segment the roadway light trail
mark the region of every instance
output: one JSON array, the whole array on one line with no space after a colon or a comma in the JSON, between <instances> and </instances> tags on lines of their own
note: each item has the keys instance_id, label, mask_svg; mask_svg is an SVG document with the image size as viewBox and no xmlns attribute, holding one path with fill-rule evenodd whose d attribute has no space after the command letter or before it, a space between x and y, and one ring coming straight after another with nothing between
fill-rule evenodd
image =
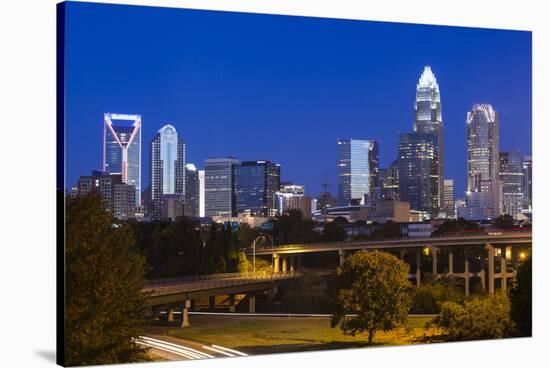
<instances>
[{"instance_id":1,"label":"roadway light trail","mask_svg":"<svg viewBox=\"0 0 550 368\"><path fill-rule=\"evenodd\" d=\"M211 346L215 348L219 349L232 353L242 356L248 356L248 355L242 352L232 349L227 348L217 345L212 344Z\"/></svg>"},{"instance_id":2,"label":"roadway light trail","mask_svg":"<svg viewBox=\"0 0 550 368\"><path fill-rule=\"evenodd\" d=\"M155 345L155 344L143 342L141 341L136 341L137 344L143 345L149 347L155 348L173 354L184 357L191 360L195 359L193 356L171 349Z\"/></svg>"},{"instance_id":3,"label":"roadway light trail","mask_svg":"<svg viewBox=\"0 0 550 368\"><path fill-rule=\"evenodd\" d=\"M215 358L211 355L198 350L181 345L176 344L161 340L150 338L151 337L140 336L140 340L144 343L153 345L158 348L161 348L161 350L166 349L179 352L179 353L189 355L194 359Z\"/></svg>"},{"instance_id":4,"label":"roadway light trail","mask_svg":"<svg viewBox=\"0 0 550 368\"><path fill-rule=\"evenodd\" d=\"M218 349L211 347L203 345L202 347L207 350L215 352L231 357L235 357L235 355Z\"/></svg>"}]
</instances>

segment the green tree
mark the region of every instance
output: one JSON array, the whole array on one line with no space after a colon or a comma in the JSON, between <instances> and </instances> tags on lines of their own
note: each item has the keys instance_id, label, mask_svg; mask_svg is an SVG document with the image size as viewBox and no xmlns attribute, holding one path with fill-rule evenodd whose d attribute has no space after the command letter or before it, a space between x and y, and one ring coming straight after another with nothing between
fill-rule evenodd
<instances>
[{"instance_id":1,"label":"green tree","mask_svg":"<svg viewBox=\"0 0 550 368\"><path fill-rule=\"evenodd\" d=\"M458 218L457 220L451 219L453 220L446 220L434 231L433 231L432 235L442 235L450 233L462 232L466 230L476 230L480 228L478 224L474 222L468 221L463 218Z\"/></svg>"},{"instance_id":2,"label":"green tree","mask_svg":"<svg viewBox=\"0 0 550 368\"><path fill-rule=\"evenodd\" d=\"M402 237L401 229L399 224L392 221L393 220L389 220L381 226L377 227L377 228L370 237L370 238L374 240L379 239L393 239Z\"/></svg>"},{"instance_id":3,"label":"green tree","mask_svg":"<svg viewBox=\"0 0 550 368\"><path fill-rule=\"evenodd\" d=\"M501 229L507 229L515 227L514 220L512 216L508 214L504 214L496 218L494 222L495 226Z\"/></svg>"},{"instance_id":4,"label":"green tree","mask_svg":"<svg viewBox=\"0 0 550 368\"><path fill-rule=\"evenodd\" d=\"M506 293L498 293L485 297L479 297L468 300L465 300L463 304L452 302L445 302L441 304L441 312L431 323L441 328L447 333L450 340L470 340L503 338L509 336L512 326L512 322L510 318L510 303Z\"/></svg>"},{"instance_id":5,"label":"green tree","mask_svg":"<svg viewBox=\"0 0 550 368\"><path fill-rule=\"evenodd\" d=\"M326 224L323 229L323 240L328 242L341 241L345 240L347 235L345 229L338 223L333 221Z\"/></svg>"},{"instance_id":6,"label":"green tree","mask_svg":"<svg viewBox=\"0 0 550 368\"><path fill-rule=\"evenodd\" d=\"M411 304L411 286L408 280L409 266L392 255L384 252L357 252L346 259L343 265L338 268L333 296L335 310L331 322L332 327L339 325L343 332L353 336L357 333L367 331L369 344L372 344L375 333L380 330L387 331L391 330L401 323L406 322L407 314ZM356 314L356 317L348 317L347 314Z\"/></svg>"},{"instance_id":7,"label":"green tree","mask_svg":"<svg viewBox=\"0 0 550 368\"><path fill-rule=\"evenodd\" d=\"M66 335L66 365L87 365L125 363L148 360L146 351L132 340L139 336L144 323L144 317L146 296L142 291L145 268L145 260L135 249L132 229L124 224L117 224L110 214L105 211L100 198L92 195L83 198L67 199L66 214L66 297L65 301Z\"/></svg>"},{"instance_id":8,"label":"green tree","mask_svg":"<svg viewBox=\"0 0 550 368\"><path fill-rule=\"evenodd\" d=\"M532 336L532 259L530 254L528 257L518 268L516 280L513 287L510 291L511 313L511 318L513 321L515 326L514 333L518 336Z\"/></svg>"}]
</instances>

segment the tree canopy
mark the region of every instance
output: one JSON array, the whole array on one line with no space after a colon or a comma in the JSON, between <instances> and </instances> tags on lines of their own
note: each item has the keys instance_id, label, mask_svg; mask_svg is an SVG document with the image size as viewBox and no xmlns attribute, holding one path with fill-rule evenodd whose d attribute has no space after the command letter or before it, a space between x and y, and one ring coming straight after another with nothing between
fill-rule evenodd
<instances>
[{"instance_id":1,"label":"tree canopy","mask_svg":"<svg viewBox=\"0 0 550 368\"><path fill-rule=\"evenodd\" d=\"M411 285L408 280L409 266L391 254L375 251L377 252L358 252L348 257L341 267L337 268L337 274L333 292L334 311L331 323L332 327L340 326L343 332L353 336L359 332L368 332L369 345L372 343L375 333L380 330L387 331L406 321L411 302ZM356 313L356 317L348 316Z\"/></svg>"},{"instance_id":2,"label":"tree canopy","mask_svg":"<svg viewBox=\"0 0 550 368\"><path fill-rule=\"evenodd\" d=\"M139 336L144 323L145 301L146 296L142 292L145 269L145 259L134 248L133 232L127 225L116 223L113 217L105 211L100 198L92 195L81 198L68 198L66 210L66 279L65 317L66 321L66 365L86 365L124 363L148 360L146 350L135 344L133 339Z\"/></svg>"},{"instance_id":3,"label":"tree canopy","mask_svg":"<svg viewBox=\"0 0 550 368\"><path fill-rule=\"evenodd\" d=\"M525 261L521 263L518 269L516 280L513 287L510 291L511 313L511 317L515 326L514 333L518 336L532 336L532 259L530 254Z\"/></svg>"}]
</instances>

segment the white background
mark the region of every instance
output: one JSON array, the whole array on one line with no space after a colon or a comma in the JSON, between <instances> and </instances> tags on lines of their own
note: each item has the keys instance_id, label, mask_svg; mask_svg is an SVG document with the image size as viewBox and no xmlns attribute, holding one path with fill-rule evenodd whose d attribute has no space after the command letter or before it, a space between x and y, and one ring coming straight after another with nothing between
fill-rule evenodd
<instances>
[{"instance_id":1,"label":"white background","mask_svg":"<svg viewBox=\"0 0 550 368\"><path fill-rule=\"evenodd\" d=\"M40 367L53 365L55 354L55 70L55 0L3 0L0 6L0 138L0 367ZM432 345L276 355L235 359L150 364L146 367L338 367L343 365L366 366L477 367L483 366L530 367L548 366L550 341L549 296L550 275L549 238L545 229L549 221L547 213L549 194L542 188L550 188L547 171L549 154L550 56L550 21L545 1L497 1L389 0L372 2L340 0L334 1L242 0L150 1L113 1L109 2L313 16L529 30L533 30L534 143L535 248L534 267L534 338L483 342L452 343ZM487 56L490 57L492 45L487 45Z\"/></svg>"}]
</instances>

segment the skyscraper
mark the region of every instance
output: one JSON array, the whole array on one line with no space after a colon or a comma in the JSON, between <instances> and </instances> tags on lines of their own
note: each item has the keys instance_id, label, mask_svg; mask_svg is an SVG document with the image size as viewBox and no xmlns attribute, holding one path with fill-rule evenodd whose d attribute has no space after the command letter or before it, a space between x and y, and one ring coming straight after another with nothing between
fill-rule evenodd
<instances>
[{"instance_id":1,"label":"skyscraper","mask_svg":"<svg viewBox=\"0 0 550 368\"><path fill-rule=\"evenodd\" d=\"M90 176L81 176L78 181L76 195L84 196L90 193L96 193L102 200L106 210L110 212L114 217L120 220L126 220L130 218L134 218L136 213L135 200L136 192L134 187L122 182L122 175L119 173L110 173L94 170Z\"/></svg>"},{"instance_id":2,"label":"skyscraper","mask_svg":"<svg viewBox=\"0 0 550 368\"><path fill-rule=\"evenodd\" d=\"M274 217L277 213L277 202L276 193L280 187L280 165L267 160L261 160L259 161L245 161L236 167L236 188L237 212L249 211L253 215L267 217Z\"/></svg>"},{"instance_id":3,"label":"skyscraper","mask_svg":"<svg viewBox=\"0 0 550 368\"><path fill-rule=\"evenodd\" d=\"M532 205L532 156L525 156L523 160L523 164L524 186L524 209L531 209Z\"/></svg>"},{"instance_id":4,"label":"skyscraper","mask_svg":"<svg viewBox=\"0 0 550 368\"><path fill-rule=\"evenodd\" d=\"M399 200L399 160L394 160L389 168L380 169L379 174L379 180L380 200Z\"/></svg>"},{"instance_id":5,"label":"skyscraper","mask_svg":"<svg viewBox=\"0 0 550 368\"><path fill-rule=\"evenodd\" d=\"M475 104L470 112L468 112L466 121L467 129L468 185L466 196L466 207L461 208L459 216L470 220L491 218L495 218L501 214L501 205L500 194L501 190L499 178L499 123L498 114L490 104Z\"/></svg>"},{"instance_id":6,"label":"skyscraper","mask_svg":"<svg viewBox=\"0 0 550 368\"><path fill-rule=\"evenodd\" d=\"M500 169L499 176L502 187L502 199L501 212L515 217L521 213L524 203L524 178L522 157L518 149L513 151L500 152L499 156L500 164Z\"/></svg>"},{"instance_id":7,"label":"skyscraper","mask_svg":"<svg viewBox=\"0 0 550 368\"><path fill-rule=\"evenodd\" d=\"M199 216L201 217L205 217L205 170L198 170L199 184Z\"/></svg>"},{"instance_id":8,"label":"skyscraper","mask_svg":"<svg viewBox=\"0 0 550 368\"><path fill-rule=\"evenodd\" d=\"M191 164L186 164L186 179L184 209L184 215L191 217L200 217L200 189L199 170L194 166L196 165L189 163Z\"/></svg>"},{"instance_id":9,"label":"skyscraper","mask_svg":"<svg viewBox=\"0 0 550 368\"><path fill-rule=\"evenodd\" d=\"M415 116L413 127L414 132L423 133L430 133L436 135L437 156L436 160L437 168L437 196L432 199L437 200L437 204L433 202L432 208L438 207L443 209L444 203L444 134L442 116L440 92L436 77L432 71L430 66L425 66L423 71L419 79L416 90L416 96L414 108Z\"/></svg>"},{"instance_id":10,"label":"skyscraper","mask_svg":"<svg viewBox=\"0 0 550 368\"><path fill-rule=\"evenodd\" d=\"M305 194L305 186L292 183L293 182L281 182L279 190L276 194L277 202L277 211L280 216L286 209L287 199L293 197L303 197ZM311 213L311 209L309 212Z\"/></svg>"},{"instance_id":11,"label":"skyscraper","mask_svg":"<svg viewBox=\"0 0 550 368\"><path fill-rule=\"evenodd\" d=\"M437 138L434 134L426 133L400 133L398 136L398 156L399 178L399 196L401 201L409 202L411 210L428 212L433 218L439 214L438 161Z\"/></svg>"},{"instance_id":12,"label":"skyscraper","mask_svg":"<svg viewBox=\"0 0 550 368\"><path fill-rule=\"evenodd\" d=\"M205 216L210 217L214 216L231 217L237 214L235 179L235 171L239 161L234 158L223 158L209 159L205 160L205 172L204 176L205 188Z\"/></svg>"},{"instance_id":13,"label":"skyscraper","mask_svg":"<svg viewBox=\"0 0 550 368\"><path fill-rule=\"evenodd\" d=\"M352 204L361 204L370 205L376 198L376 189L378 184L379 166L378 142L374 140L340 139L337 141L338 147L338 205L345 206Z\"/></svg>"},{"instance_id":14,"label":"skyscraper","mask_svg":"<svg viewBox=\"0 0 550 368\"><path fill-rule=\"evenodd\" d=\"M450 179L444 179L444 196L443 209L447 218L456 218L456 213L454 199L454 180Z\"/></svg>"},{"instance_id":15,"label":"skyscraper","mask_svg":"<svg viewBox=\"0 0 550 368\"><path fill-rule=\"evenodd\" d=\"M150 172L151 180L151 199L153 207L152 217L155 218L167 217L164 210L165 197L169 196L174 201L183 203L185 191L185 144L173 126L168 124L162 127L156 134L151 142ZM176 208L181 208L181 206L176 205Z\"/></svg>"},{"instance_id":16,"label":"skyscraper","mask_svg":"<svg viewBox=\"0 0 550 368\"><path fill-rule=\"evenodd\" d=\"M134 187L136 191L135 201L136 206L140 206L141 202L141 115L135 115L104 113L104 120L103 149L103 171L110 173L120 173L122 178L122 182Z\"/></svg>"}]
</instances>

